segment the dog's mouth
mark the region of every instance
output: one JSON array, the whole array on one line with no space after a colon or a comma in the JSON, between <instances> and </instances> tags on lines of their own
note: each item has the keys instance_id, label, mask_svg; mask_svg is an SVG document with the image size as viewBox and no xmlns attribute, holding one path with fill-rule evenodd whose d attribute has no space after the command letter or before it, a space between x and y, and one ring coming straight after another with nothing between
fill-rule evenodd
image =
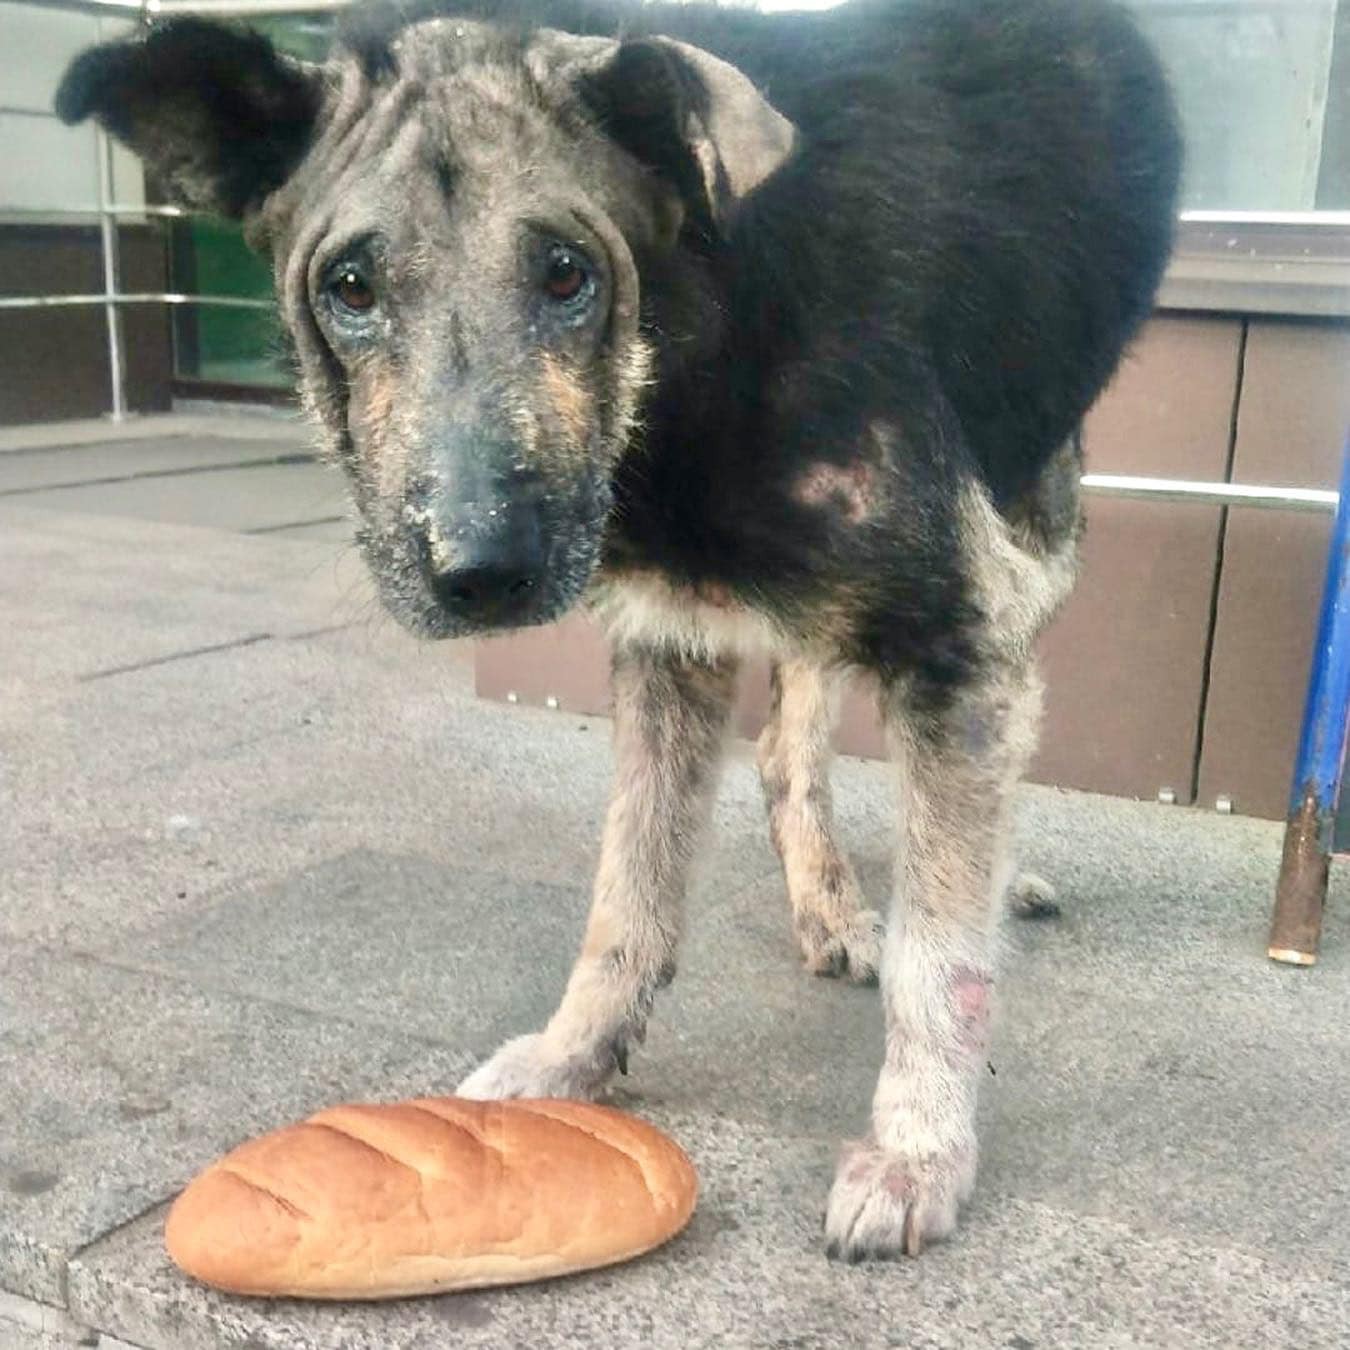
<instances>
[{"instance_id":1,"label":"dog's mouth","mask_svg":"<svg viewBox=\"0 0 1350 1350\"><path fill-rule=\"evenodd\" d=\"M465 513L458 524L431 525L422 510L405 508L397 521L377 527L367 522L357 532L358 543L375 578L384 608L407 629L421 638L440 639L492 634L549 623L561 617L577 603L600 563L609 490L590 489L564 513L546 509L512 515L507 507L492 508L506 517L506 524L486 511Z\"/></svg>"}]
</instances>

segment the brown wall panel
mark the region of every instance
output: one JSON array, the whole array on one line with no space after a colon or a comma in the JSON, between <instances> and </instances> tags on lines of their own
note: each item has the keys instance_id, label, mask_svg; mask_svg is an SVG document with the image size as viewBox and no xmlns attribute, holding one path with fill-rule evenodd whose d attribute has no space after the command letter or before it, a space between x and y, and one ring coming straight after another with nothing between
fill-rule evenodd
<instances>
[{"instance_id":1,"label":"brown wall panel","mask_svg":"<svg viewBox=\"0 0 1350 1350\"><path fill-rule=\"evenodd\" d=\"M1190 800L1220 517L1219 508L1089 497L1079 585L1041 644L1047 695L1041 749L1029 776L1038 781L1127 796L1154 797L1161 787L1174 789L1180 802ZM1168 318L1152 321L1086 422L1085 437L1088 471L1210 480L1224 478L1243 327L1238 319Z\"/></svg>"},{"instance_id":2,"label":"brown wall panel","mask_svg":"<svg viewBox=\"0 0 1350 1350\"><path fill-rule=\"evenodd\" d=\"M1280 511L1233 508L1227 523L1200 771L1200 801L1206 803L1228 794L1242 813L1278 818L1285 816L1330 533L1330 518ZM1233 473L1238 482L1335 488L1342 446L1350 420L1350 326L1253 321L1249 333Z\"/></svg>"},{"instance_id":3,"label":"brown wall panel","mask_svg":"<svg viewBox=\"0 0 1350 1350\"><path fill-rule=\"evenodd\" d=\"M502 701L513 693L520 702L541 707L552 697L563 710L591 714L609 714L609 658L607 644L597 627L583 615L573 614L553 624L476 642L474 649L475 688L477 695Z\"/></svg>"},{"instance_id":4,"label":"brown wall panel","mask_svg":"<svg viewBox=\"0 0 1350 1350\"><path fill-rule=\"evenodd\" d=\"M104 312L99 306L42 310L0 310L0 426L94 416L105 414L111 407ZM97 227L35 226L0 226L0 284L7 295L46 295L102 292L103 286L101 254ZM128 406L135 411L161 410L169 407L172 357L168 313L163 305L136 305L123 308ZM121 230L122 288L127 291L164 291L167 281L166 251L158 229L128 225Z\"/></svg>"}]
</instances>

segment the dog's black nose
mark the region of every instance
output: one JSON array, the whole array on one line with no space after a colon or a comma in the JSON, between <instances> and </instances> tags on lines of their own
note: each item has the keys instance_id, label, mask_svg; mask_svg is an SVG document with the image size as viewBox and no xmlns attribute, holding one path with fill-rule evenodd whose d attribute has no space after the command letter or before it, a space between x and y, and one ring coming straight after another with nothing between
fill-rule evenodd
<instances>
[{"instance_id":1,"label":"dog's black nose","mask_svg":"<svg viewBox=\"0 0 1350 1350\"><path fill-rule=\"evenodd\" d=\"M489 621L494 619L509 620L512 611L527 609L539 579L537 571L519 562L485 562L480 564L454 568L448 571L430 573L431 589L442 607L459 617Z\"/></svg>"},{"instance_id":2,"label":"dog's black nose","mask_svg":"<svg viewBox=\"0 0 1350 1350\"><path fill-rule=\"evenodd\" d=\"M522 620L535 605L543 577L544 560L537 515L528 506L499 508L486 523L476 515L439 525L423 556L428 585L446 613L466 623L488 627L505 627Z\"/></svg>"}]
</instances>

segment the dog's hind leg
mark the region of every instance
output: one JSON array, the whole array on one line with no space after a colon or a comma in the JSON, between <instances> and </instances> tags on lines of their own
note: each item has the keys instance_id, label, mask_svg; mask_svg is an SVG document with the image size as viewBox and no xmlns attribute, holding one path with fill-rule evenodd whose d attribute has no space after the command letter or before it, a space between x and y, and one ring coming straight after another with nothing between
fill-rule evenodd
<instances>
[{"instance_id":1,"label":"dog's hind leg","mask_svg":"<svg viewBox=\"0 0 1350 1350\"><path fill-rule=\"evenodd\" d=\"M587 932L561 1004L544 1032L510 1041L460 1086L460 1095L479 1098L591 1096L617 1068L626 1073L629 1047L642 1041L656 991L673 978L688 864L712 803L735 684L736 661L698 662L637 646L615 652L613 682L617 777L607 817Z\"/></svg>"},{"instance_id":2,"label":"dog's hind leg","mask_svg":"<svg viewBox=\"0 0 1350 1350\"><path fill-rule=\"evenodd\" d=\"M791 658L773 666L771 714L758 742L758 762L772 838L782 862L796 935L808 970L819 975L844 975L856 982L874 982L880 962L882 926L878 913L865 909L855 872L836 842L829 776L833 722L837 711L839 675L803 658Z\"/></svg>"},{"instance_id":3,"label":"dog's hind leg","mask_svg":"<svg viewBox=\"0 0 1350 1350\"><path fill-rule=\"evenodd\" d=\"M997 926L1011 876L1011 794L1034 746L1040 684L1031 671L1013 663L958 695L953 706L939 714L917 711L899 690L884 697L887 722L900 763L900 846L882 967L887 1049L874 1098L870 1137L845 1147L825 1217L829 1252L847 1259L918 1252L924 1243L945 1237L955 1225L959 1205L972 1189L976 1167L975 1108L978 1084L984 1071L990 1027Z\"/></svg>"}]
</instances>

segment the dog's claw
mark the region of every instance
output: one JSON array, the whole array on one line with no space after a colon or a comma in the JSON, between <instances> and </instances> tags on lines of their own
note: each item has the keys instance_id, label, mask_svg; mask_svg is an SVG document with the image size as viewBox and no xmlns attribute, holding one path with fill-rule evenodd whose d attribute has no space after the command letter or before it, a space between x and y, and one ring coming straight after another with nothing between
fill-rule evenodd
<instances>
[{"instance_id":1,"label":"dog's claw","mask_svg":"<svg viewBox=\"0 0 1350 1350\"><path fill-rule=\"evenodd\" d=\"M906 1215L903 1232L903 1250L905 1255L912 1258L920 1256L922 1248L922 1237L914 1209L910 1209Z\"/></svg>"},{"instance_id":2,"label":"dog's claw","mask_svg":"<svg viewBox=\"0 0 1350 1350\"><path fill-rule=\"evenodd\" d=\"M1036 874L1023 872L1016 876L1009 890L1009 901L1011 912L1018 918L1029 920L1043 920L1061 917L1061 907L1057 900L1054 886Z\"/></svg>"},{"instance_id":3,"label":"dog's claw","mask_svg":"<svg viewBox=\"0 0 1350 1350\"><path fill-rule=\"evenodd\" d=\"M616 1063L620 1073L624 1076L628 1076L628 1048L626 1042L622 1040L614 1042L613 1051Z\"/></svg>"}]
</instances>

